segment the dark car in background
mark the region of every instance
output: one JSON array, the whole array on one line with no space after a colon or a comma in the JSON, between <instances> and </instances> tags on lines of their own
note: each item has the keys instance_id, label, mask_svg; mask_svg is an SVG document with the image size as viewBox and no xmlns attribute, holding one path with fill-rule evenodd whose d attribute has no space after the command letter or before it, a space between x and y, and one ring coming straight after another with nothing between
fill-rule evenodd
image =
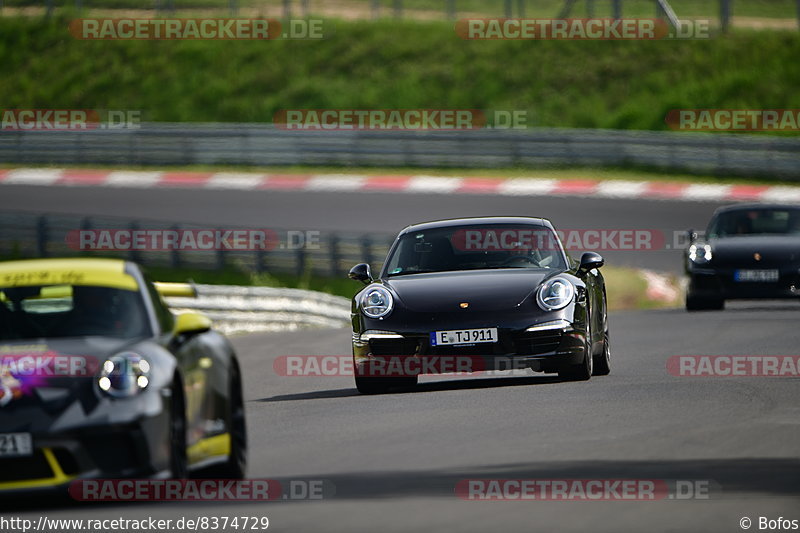
<instances>
[{"instance_id":1,"label":"dark car in background","mask_svg":"<svg viewBox=\"0 0 800 533\"><path fill-rule=\"evenodd\" d=\"M246 433L239 366L233 348L204 315L192 312L173 314L161 296L191 296L192 286L181 284L159 284L150 281L136 264L124 260L76 258L0 262L0 496L41 490L60 491L77 479L100 478L188 477L189 473L212 467L223 477L239 478L245 475Z\"/></svg>"},{"instance_id":2,"label":"dark car in background","mask_svg":"<svg viewBox=\"0 0 800 533\"><path fill-rule=\"evenodd\" d=\"M684 251L685 270L689 280L686 296L686 310L723 309L726 300L741 299L775 299L800 297L800 206L786 205L748 204L720 208L713 215L703 238L698 238L694 231L689 231L690 246Z\"/></svg>"},{"instance_id":3,"label":"dark car in background","mask_svg":"<svg viewBox=\"0 0 800 533\"><path fill-rule=\"evenodd\" d=\"M391 248L378 278L373 278L368 264L355 265L349 276L368 285L355 296L352 303L353 349L357 389L365 393L383 392L393 385L415 385L419 374L386 377L373 375L368 369L380 358L415 358L427 361L452 357L469 359L472 370L518 368L559 374L562 378L583 380L610 372L610 354L605 285L600 269L604 260L596 253L586 252L578 262L568 256L548 219L522 217L485 217L438 221L409 226L401 231ZM420 365L421 373L440 373L441 367Z\"/></svg>"}]
</instances>

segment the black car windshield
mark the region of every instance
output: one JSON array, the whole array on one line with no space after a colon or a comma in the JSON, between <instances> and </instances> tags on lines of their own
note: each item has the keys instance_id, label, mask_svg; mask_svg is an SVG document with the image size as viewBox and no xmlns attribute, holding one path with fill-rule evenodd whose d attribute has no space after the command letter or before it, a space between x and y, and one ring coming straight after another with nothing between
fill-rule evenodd
<instances>
[{"instance_id":1,"label":"black car windshield","mask_svg":"<svg viewBox=\"0 0 800 533\"><path fill-rule=\"evenodd\" d=\"M800 235L800 209L784 209L754 208L729 211L721 213L711 222L708 232L708 237L715 238L733 236L766 234L789 235Z\"/></svg>"},{"instance_id":2,"label":"black car windshield","mask_svg":"<svg viewBox=\"0 0 800 533\"><path fill-rule=\"evenodd\" d=\"M136 291L94 286L48 285L0 288L0 340L24 340L42 338L74 337L95 335L122 338L135 338L147 336L150 330L140 294Z\"/></svg>"},{"instance_id":3,"label":"black car windshield","mask_svg":"<svg viewBox=\"0 0 800 533\"><path fill-rule=\"evenodd\" d=\"M517 268L565 270L567 266L562 246L556 234L547 227L537 226L506 225L494 225L455 226L408 232L402 236L387 261L385 271L388 276L395 276L418 273L486 269Z\"/></svg>"}]
</instances>

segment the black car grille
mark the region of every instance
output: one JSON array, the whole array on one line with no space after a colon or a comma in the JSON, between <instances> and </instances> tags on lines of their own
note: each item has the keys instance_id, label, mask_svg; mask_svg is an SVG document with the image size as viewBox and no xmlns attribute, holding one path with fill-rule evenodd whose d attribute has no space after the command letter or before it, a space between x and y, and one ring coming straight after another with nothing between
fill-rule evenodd
<instances>
[{"instance_id":1,"label":"black car grille","mask_svg":"<svg viewBox=\"0 0 800 533\"><path fill-rule=\"evenodd\" d=\"M37 448L32 455L27 457L22 457L4 458L0 459L0 482L10 482L27 480L52 478L54 474L48 463L42 450Z\"/></svg>"},{"instance_id":2,"label":"black car grille","mask_svg":"<svg viewBox=\"0 0 800 533\"><path fill-rule=\"evenodd\" d=\"M401 355L406 356L413 355L418 352L419 342L412 338L406 338L402 340L371 340L369 344L371 354L378 356L386 356Z\"/></svg>"},{"instance_id":3,"label":"black car grille","mask_svg":"<svg viewBox=\"0 0 800 533\"><path fill-rule=\"evenodd\" d=\"M560 345L562 336L561 330L549 330L551 331L531 332L526 332L515 337L514 342L514 352L520 355L534 355L556 351Z\"/></svg>"}]
</instances>

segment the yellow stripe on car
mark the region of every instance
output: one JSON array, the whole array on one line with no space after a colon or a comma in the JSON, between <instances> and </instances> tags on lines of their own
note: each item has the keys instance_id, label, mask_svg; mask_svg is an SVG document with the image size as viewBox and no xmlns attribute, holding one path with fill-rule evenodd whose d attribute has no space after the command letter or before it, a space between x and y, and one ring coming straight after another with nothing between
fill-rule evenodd
<instances>
[{"instance_id":1,"label":"yellow stripe on car","mask_svg":"<svg viewBox=\"0 0 800 533\"><path fill-rule=\"evenodd\" d=\"M17 287L51 285L94 286L114 288L134 291L138 289L137 281L125 271L125 261L118 259L71 258L67 259L40 259L0 262L0 287Z\"/></svg>"},{"instance_id":2,"label":"yellow stripe on car","mask_svg":"<svg viewBox=\"0 0 800 533\"><path fill-rule=\"evenodd\" d=\"M42 448L41 450L53 474L53 477L18 481L0 482L0 491L7 490L15 490L46 487L55 487L67 483L76 477L74 476L69 476L64 473L54 454L50 448Z\"/></svg>"}]
</instances>

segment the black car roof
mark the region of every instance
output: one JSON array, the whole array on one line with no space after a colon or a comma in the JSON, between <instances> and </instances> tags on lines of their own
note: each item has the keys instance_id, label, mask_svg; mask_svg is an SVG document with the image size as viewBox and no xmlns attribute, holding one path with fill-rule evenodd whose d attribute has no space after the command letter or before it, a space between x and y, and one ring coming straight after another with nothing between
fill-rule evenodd
<instances>
[{"instance_id":1,"label":"black car roof","mask_svg":"<svg viewBox=\"0 0 800 533\"><path fill-rule=\"evenodd\" d=\"M544 218L528 217L510 217L489 216L485 217L479 217L448 219L421 223L408 226L401 231L400 235L413 232L448 227L467 226L479 224L511 224L532 225L545 227L552 230L554 229L550 221Z\"/></svg>"}]
</instances>

